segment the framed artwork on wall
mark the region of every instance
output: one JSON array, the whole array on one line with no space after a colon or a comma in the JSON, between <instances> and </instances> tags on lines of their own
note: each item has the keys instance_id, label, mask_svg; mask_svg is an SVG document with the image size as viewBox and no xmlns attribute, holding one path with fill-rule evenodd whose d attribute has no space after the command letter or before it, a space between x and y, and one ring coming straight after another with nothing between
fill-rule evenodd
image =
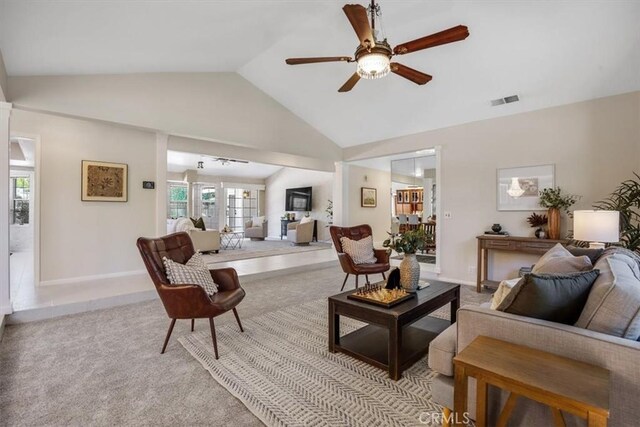
<instances>
[{"instance_id":1,"label":"framed artwork on wall","mask_svg":"<svg viewBox=\"0 0 640 427\"><path fill-rule=\"evenodd\" d=\"M377 207L377 189L373 188L361 187L361 207Z\"/></svg>"},{"instance_id":2,"label":"framed artwork on wall","mask_svg":"<svg viewBox=\"0 0 640 427\"><path fill-rule=\"evenodd\" d=\"M128 164L82 160L82 176L81 201L98 201L127 202L128 198Z\"/></svg>"},{"instance_id":3,"label":"framed artwork on wall","mask_svg":"<svg viewBox=\"0 0 640 427\"><path fill-rule=\"evenodd\" d=\"M539 193L543 188L555 187L555 166L552 164L547 165L520 167L500 169L497 170L497 211L518 211L545 210L539 206Z\"/></svg>"}]
</instances>

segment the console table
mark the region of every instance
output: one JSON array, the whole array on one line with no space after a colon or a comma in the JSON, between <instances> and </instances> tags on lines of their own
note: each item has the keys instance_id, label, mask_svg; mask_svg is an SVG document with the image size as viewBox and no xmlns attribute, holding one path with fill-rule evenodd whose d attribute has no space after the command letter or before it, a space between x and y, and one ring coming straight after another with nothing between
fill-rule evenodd
<instances>
[{"instance_id":1,"label":"console table","mask_svg":"<svg viewBox=\"0 0 640 427\"><path fill-rule=\"evenodd\" d=\"M529 237L505 236L485 235L477 236L477 292L481 292L483 286L496 287L500 282L488 279L488 254L490 250L497 250L542 255L558 243L565 245L569 241L565 240L541 239Z\"/></svg>"},{"instance_id":2,"label":"console table","mask_svg":"<svg viewBox=\"0 0 640 427\"><path fill-rule=\"evenodd\" d=\"M281 219L281 232L280 237L282 241L283 237L287 235L288 225L290 223L294 222L298 222L301 220L297 219L295 220ZM316 242L318 241L317 226L317 220L313 220L314 224L313 229L312 241Z\"/></svg>"}]
</instances>

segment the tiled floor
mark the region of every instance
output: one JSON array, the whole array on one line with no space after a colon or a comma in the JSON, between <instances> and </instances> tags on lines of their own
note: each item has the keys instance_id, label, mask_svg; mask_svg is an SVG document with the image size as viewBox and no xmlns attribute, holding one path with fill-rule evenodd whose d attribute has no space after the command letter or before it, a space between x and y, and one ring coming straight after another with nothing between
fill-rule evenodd
<instances>
[{"instance_id":1,"label":"tiled floor","mask_svg":"<svg viewBox=\"0 0 640 427\"><path fill-rule=\"evenodd\" d=\"M14 312L9 318L9 323L21 323L99 309L158 298L153 284L146 273L136 275L60 285L41 286L34 289L32 272L28 268L33 265L32 258L26 253L16 254L12 255L12 299ZM334 249L323 249L315 251L209 264L209 268L234 267L242 280L253 280L313 270L337 265L337 257ZM434 266L421 264L423 277L427 278L434 277L430 271ZM401 261L391 259L392 266L397 266Z\"/></svg>"},{"instance_id":2,"label":"tiled floor","mask_svg":"<svg viewBox=\"0 0 640 427\"><path fill-rule=\"evenodd\" d=\"M10 292L12 301L17 302L30 299L32 297L34 290L34 276L33 272L34 268L33 253L29 251L25 252L13 252L10 258Z\"/></svg>"},{"instance_id":3,"label":"tiled floor","mask_svg":"<svg viewBox=\"0 0 640 427\"><path fill-rule=\"evenodd\" d=\"M126 304L157 298L156 292L148 274L144 274L60 285L41 286L35 289L32 284L21 283L14 298L12 298L14 312L9 318L9 323L20 323ZM324 249L300 254L290 254L210 264L209 268L234 267L242 280L252 280L336 265L337 259L334 249ZM16 278L20 274L16 270Z\"/></svg>"}]
</instances>

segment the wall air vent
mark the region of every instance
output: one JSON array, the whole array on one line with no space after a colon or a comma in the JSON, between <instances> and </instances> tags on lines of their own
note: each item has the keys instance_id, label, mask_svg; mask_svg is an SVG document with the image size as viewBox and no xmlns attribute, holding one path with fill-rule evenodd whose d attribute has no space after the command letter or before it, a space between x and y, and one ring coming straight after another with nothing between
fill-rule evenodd
<instances>
[{"instance_id":1,"label":"wall air vent","mask_svg":"<svg viewBox=\"0 0 640 427\"><path fill-rule=\"evenodd\" d=\"M511 103L519 101L519 99L518 95L513 95L502 98L495 99L490 101L491 106L496 106L504 104Z\"/></svg>"}]
</instances>

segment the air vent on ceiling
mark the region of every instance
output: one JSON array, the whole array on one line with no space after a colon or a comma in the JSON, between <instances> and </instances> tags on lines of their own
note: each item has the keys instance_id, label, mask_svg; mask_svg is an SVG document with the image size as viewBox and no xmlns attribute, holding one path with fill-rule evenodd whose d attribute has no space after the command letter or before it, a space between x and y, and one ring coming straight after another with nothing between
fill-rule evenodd
<instances>
[{"instance_id":1,"label":"air vent on ceiling","mask_svg":"<svg viewBox=\"0 0 640 427\"><path fill-rule=\"evenodd\" d=\"M511 103L519 101L519 99L518 95L512 95L503 98L499 98L497 99L491 100L491 106L496 106L504 104Z\"/></svg>"}]
</instances>

